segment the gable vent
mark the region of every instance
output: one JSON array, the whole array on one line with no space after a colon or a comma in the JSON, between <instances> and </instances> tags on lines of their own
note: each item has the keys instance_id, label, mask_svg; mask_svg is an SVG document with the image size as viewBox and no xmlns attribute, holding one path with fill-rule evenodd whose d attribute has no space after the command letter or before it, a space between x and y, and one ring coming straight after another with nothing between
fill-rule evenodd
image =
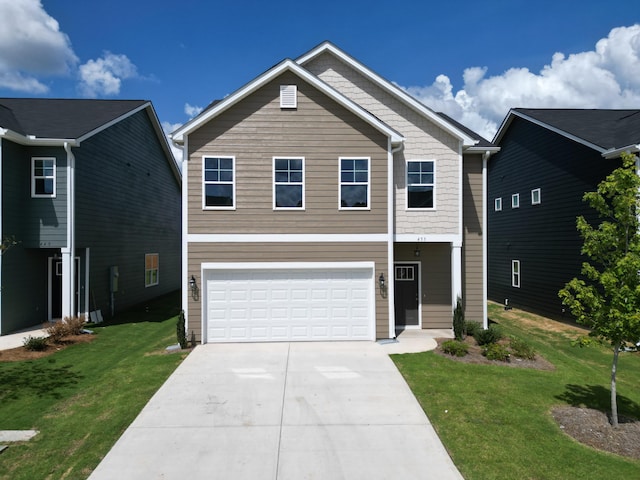
<instances>
[{"instance_id":1,"label":"gable vent","mask_svg":"<svg viewBox=\"0 0 640 480\"><path fill-rule=\"evenodd\" d=\"M297 108L297 85L280 85L280 108Z\"/></svg>"}]
</instances>

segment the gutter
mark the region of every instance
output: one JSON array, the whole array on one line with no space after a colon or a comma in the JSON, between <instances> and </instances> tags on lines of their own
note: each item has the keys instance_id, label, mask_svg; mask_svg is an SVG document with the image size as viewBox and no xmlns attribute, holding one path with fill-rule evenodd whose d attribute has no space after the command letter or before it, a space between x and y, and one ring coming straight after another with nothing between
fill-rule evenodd
<instances>
[{"instance_id":1,"label":"gutter","mask_svg":"<svg viewBox=\"0 0 640 480\"><path fill-rule=\"evenodd\" d=\"M394 247L395 231L394 227L395 201L395 192L393 188L394 182L394 161L395 155L404 149L404 140L401 141L393 148L393 141L389 137L389 155L387 176L388 176L387 216L388 242L388 250L387 257L388 261L387 278L388 311L389 323L389 339L396 339L395 326L395 292L393 279L394 277Z\"/></svg>"},{"instance_id":2,"label":"gutter","mask_svg":"<svg viewBox=\"0 0 640 480\"><path fill-rule=\"evenodd\" d=\"M611 159L619 157L623 153L627 152L628 153L636 153L640 152L640 144L633 144L627 146L609 150L602 152L602 156L606 159Z\"/></svg>"}]
</instances>

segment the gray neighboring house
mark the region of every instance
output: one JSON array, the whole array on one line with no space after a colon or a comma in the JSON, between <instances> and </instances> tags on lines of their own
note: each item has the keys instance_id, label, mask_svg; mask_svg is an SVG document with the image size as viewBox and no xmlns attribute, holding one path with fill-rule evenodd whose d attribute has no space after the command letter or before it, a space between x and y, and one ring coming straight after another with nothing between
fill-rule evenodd
<instances>
[{"instance_id":1,"label":"gray neighboring house","mask_svg":"<svg viewBox=\"0 0 640 480\"><path fill-rule=\"evenodd\" d=\"M181 248L181 175L150 101L141 100L113 100L0 98L0 238L13 237L19 243L0 256L0 335L52 320L99 310L106 317L126 308L180 288Z\"/></svg>"}]
</instances>

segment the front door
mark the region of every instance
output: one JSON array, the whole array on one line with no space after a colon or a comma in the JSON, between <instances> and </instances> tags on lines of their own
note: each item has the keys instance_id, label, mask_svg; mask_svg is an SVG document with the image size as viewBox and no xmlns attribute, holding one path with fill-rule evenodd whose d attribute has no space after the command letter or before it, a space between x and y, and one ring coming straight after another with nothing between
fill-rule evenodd
<instances>
[{"instance_id":1,"label":"front door","mask_svg":"<svg viewBox=\"0 0 640 480\"><path fill-rule=\"evenodd\" d=\"M394 265L395 275L394 274L395 299L395 316L396 328L402 329L407 328L420 328L419 309L419 263L398 263Z\"/></svg>"}]
</instances>

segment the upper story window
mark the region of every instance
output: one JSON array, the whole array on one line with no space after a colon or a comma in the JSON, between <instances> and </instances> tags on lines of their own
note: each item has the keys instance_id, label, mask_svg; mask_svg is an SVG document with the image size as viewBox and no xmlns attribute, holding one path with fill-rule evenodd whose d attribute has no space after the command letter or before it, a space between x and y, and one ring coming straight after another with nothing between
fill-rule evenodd
<instances>
[{"instance_id":1,"label":"upper story window","mask_svg":"<svg viewBox=\"0 0 640 480\"><path fill-rule=\"evenodd\" d=\"M159 284L159 254L156 253L152 254L145 254L145 287L155 286Z\"/></svg>"},{"instance_id":2,"label":"upper story window","mask_svg":"<svg viewBox=\"0 0 640 480\"><path fill-rule=\"evenodd\" d=\"M304 209L304 158L283 158L273 157L274 187L274 209Z\"/></svg>"},{"instance_id":3,"label":"upper story window","mask_svg":"<svg viewBox=\"0 0 640 480\"><path fill-rule=\"evenodd\" d=\"M203 157L203 177L204 181L203 190L203 200L205 209L231 209L235 208L235 157Z\"/></svg>"},{"instance_id":4,"label":"upper story window","mask_svg":"<svg viewBox=\"0 0 640 480\"><path fill-rule=\"evenodd\" d=\"M511 204L512 208L519 208L519 194L513 194L511 198Z\"/></svg>"},{"instance_id":5,"label":"upper story window","mask_svg":"<svg viewBox=\"0 0 640 480\"><path fill-rule=\"evenodd\" d=\"M541 203L541 190L542 189L538 188L537 189L533 189L531 192L531 201L532 205L536 205Z\"/></svg>"},{"instance_id":6,"label":"upper story window","mask_svg":"<svg viewBox=\"0 0 640 480\"><path fill-rule=\"evenodd\" d=\"M369 158L340 158L340 209L350 209L369 208L370 196L370 191L369 187L370 179Z\"/></svg>"},{"instance_id":7,"label":"upper story window","mask_svg":"<svg viewBox=\"0 0 640 480\"><path fill-rule=\"evenodd\" d=\"M46 197L51 198L56 197L56 159L53 157L33 157L32 160L31 179L31 197Z\"/></svg>"},{"instance_id":8,"label":"upper story window","mask_svg":"<svg viewBox=\"0 0 640 480\"><path fill-rule=\"evenodd\" d=\"M412 209L433 209L435 205L435 161L421 161L409 160L407 163L407 208Z\"/></svg>"},{"instance_id":9,"label":"upper story window","mask_svg":"<svg viewBox=\"0 0 640 480\"><path fill-rule=\"evenodd\" d=\"M502 209L502 198L500 197L494 199L494 210L497 211L501 211Z\"/></svg>"}]
</instances>

